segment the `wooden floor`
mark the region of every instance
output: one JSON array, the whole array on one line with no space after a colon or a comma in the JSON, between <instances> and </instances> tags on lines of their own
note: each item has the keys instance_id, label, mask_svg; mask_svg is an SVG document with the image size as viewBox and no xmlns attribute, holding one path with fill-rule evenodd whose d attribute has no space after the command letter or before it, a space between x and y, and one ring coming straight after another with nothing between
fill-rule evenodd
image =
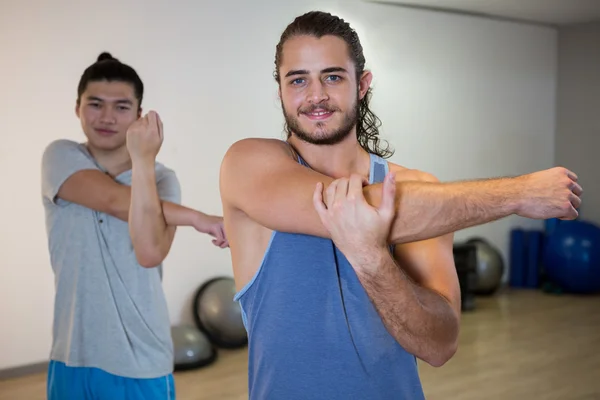
<instances>
[{"instance_id":1,"label":"wooden floor","mask_svg":"<svg viewBox=\"0 0 600 400\"><path fill-rule=\"evenodd\" d=\"M477 298L477 310L463 315L459 352L442 368L432 368L420 362L420 369L427 400L585 400L600 399L600 297L580 297L547 295L540 292L505 292L492 298ZM177 400L236 400L247 399L246 361L247 350L221 351L218 362L204 369L176 374ZM0 399L21 400L45 400L45 373L26 377L0 381Z\"/></svg>"}]
</instances>

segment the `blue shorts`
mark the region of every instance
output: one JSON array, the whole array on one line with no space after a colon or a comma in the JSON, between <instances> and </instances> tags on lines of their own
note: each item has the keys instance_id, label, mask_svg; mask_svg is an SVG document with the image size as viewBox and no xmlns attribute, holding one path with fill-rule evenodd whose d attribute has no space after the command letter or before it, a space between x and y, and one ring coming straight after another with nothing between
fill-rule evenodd
<instances>
[{"instance_id":1,"label":"blue shorts","mask_svg":"<svg viewBox=\"0 0 600 400\"><path fill-rule=\"evenodd\" d=\"M139 379L127 378L110 374L98 368L68 367L64 363L51 360L48 371L47 386L47 392L48 400L168 400L175 400L175 389L173 374L163 377L151 379Z\"/></svg>"}]
</instances>

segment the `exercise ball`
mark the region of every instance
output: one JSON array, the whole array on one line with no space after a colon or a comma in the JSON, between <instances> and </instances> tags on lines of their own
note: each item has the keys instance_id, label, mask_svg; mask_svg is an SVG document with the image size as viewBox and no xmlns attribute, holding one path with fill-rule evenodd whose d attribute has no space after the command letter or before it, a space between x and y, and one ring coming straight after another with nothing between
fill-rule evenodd
<instances>
[{"instance_id":1,"label":"exercise ball","mask_svg":"<svg viewBox=\"0 0 600 400\"><path fill-rule=\"evenodd\" d=\"M548 236L544 249L544 255L543 259L546 278L566 292L584 294L600 292L600 228L594 224L579 220L560 221Z\"/></svg>"},{"instance_id":2,"label":"exercise ball","mask_svg":"<svg viewBox=\"0 0 600 400\"><path fill-rule=\"evenodd\" d=\"M474 244L476 247L476 282L473 289L473 293L480 295L491 295L500 287L504 270L504 263L500 251L486 240L481 238L473 238L467 241L468 244Z\"/></svg>"},{"instance_id":3,"label":"exercise ball","mask_svg":"<svg viewBox=\"0 0 600 400\"><path fill-rule=\"evenodd\" d=\"M171 327L171 333L174 349L174 367L176 371L195 369L212 364L216 359L217 355L216 350L212 344L205 335L196 328L191 326L181 325L183 326L175 326Z\"/></svg>"},{"instance_id":4,"label":"exercise ball","mask_svg":"<svg viewBox=\"0 0 600 400\"><path fill-rule=\"evenodd\" d=\"M194 319L197 326L215 345L225 348L235 348L247 345L247 334L243 322L240 305L233 299L236 291L234 280L228 277L218 277L208 281L199 287L194 297L193 308Z\"/></svg>"}]
</instances>

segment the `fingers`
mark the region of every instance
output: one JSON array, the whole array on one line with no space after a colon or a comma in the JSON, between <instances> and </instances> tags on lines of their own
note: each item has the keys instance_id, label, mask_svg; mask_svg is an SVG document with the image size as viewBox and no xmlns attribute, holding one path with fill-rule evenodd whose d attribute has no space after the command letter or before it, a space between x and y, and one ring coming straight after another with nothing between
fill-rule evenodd
<instances>
[{"instance_id":1,"label":"fingers","mask_svg":"<svg viewBox=\"0 0 600 400\"><path fill-rule=\"evenodd\" d=\"M349 181L345 178L342 178L337 180L337 182L335 194L333 201L344 201L348 194Z\"/></svg>"},{"instance_id":2,"label":"fingers","mask_svg":"<svg viewBox=\"0 0 600 400\"><path fill-rule=\"evenodd\" d=\"M225 234L224 227L221 222L221 224L217 224L209 233L210 235L216 237L212 241L213 244L218 247L223 248L229 247L229 244Z\"/></svg>"},{"instance_id":3,"label":"fingers","mask_svg":"<svg viewBox=\"0 0 600 400\"><path fill-rule=\"evenodd\" d=\"M320 182L318 182L315 188L315 190L313 194L313 204L315 208L321 219L322 221L325 216L327 210L326 206L323 201L323 184Z\"/></svg>"},{"instance_id":4,"label":"fingers","mask_svg":"<svg viewBox=\"0 0 600 400\"><path fill-rule=\"evenodd\" d=\"M339 185L339 180L334 180L328 187L326 190L326 196L324 200L326 200L324 202L327 208L331 208L334 202L336 194L337 188L338 183Z\"/></svg>"},{"instance_id":5,"label":"fingers","mask_svg":"<svg viewBox=\"0 0 600 400\"><path fill-rule=\"evenodd\" d=\"M581 186L578 183L574 182L573 182L570 189L576 196L581 196L583 192L583 190Z\"/></svg>"},{"instance_id":6,"label":"fingers","mask_svg":"<svg viewBox=\"0 0 600 400\"><path fill-rule=\"evenodd\" d=\"M225 248L229 246L228 242L225 240L223 240L213 239L212 242L215 246L222 248Z\"/></svg>"},{"instance_id":7,"label":"fingers","mask_svg":"<svg viewBox=\"0 0 600 400\"><path fill-rule=\"evenodd\" d=\"M576 195L575 194L571 194L569 197L569 200L573 208L574 207L576 209L580 207L581 203L581 199Z\"/></svg>"},{"instance_id":8,"label":"fingers","mask_svg":"<svg viewBox=\"0 0 600 400\"><path fill-rule=\"evenodd\" d=\"M558 219L562 220L576 220L579 215L578 211L573 207L571 206L570 210L568 210L567 215Z\"/></svg>"},{"instance_id":9,"label":"fingers","mask_svg":"<svg viewBox=\"0 0 600 400\"><path fill-rule=\"evenodd\" d=\"M223 240L213 239L212 242L215 246L222 248L230 247L229 246L229 244L227 240Z\"/></svg>"},{"instance_id":10,"label":"fingers","mask_svg":"<svg viewBox=\"0 0 600 400\"><path fill-rule=\"evenodd\" d=\"M578 180L578 176L573 172L569 170L567 170L567 176L572 180L575 182L579 181Z\"/></svg>"},{"instance_id":11,"label":"fingers","mask_svg":"<svg viewBox=\"0 0 600 400\"><path fill-rule=\"evenodd\" d=\"M151 111L147 113L145 117L150 125L151 126L158 126L157 121L157 116L156 112L152 111Z\"/></svg>"},{"instance_id":12,"label":"fingers","mask_svg":"<svg viewBox=\"0 0 600 400\"><path fill-rule=\"evenodd\" d=\"M163 125L162 120L158 114L157 115L158 131L159 137L162 143L164 137L163 132Z\"/></svg>"},{"instance_id":13,"label":"fingers","mask_svg":"<svg viewBox=\"0 0 600 400\"><path fill-rule=\"evenodd\" d=\"M348 196L357 199L364 198L363 190L365 179L359 175L355 174L351 176L348 185Z\"/></svg>"},{"instance_id":14,"label":"fingers","mask_svg":"<svg viewBox=\"0 0 600 400\"><path fill-rule=\"evenodd\" d=\"M140 121L144 127L152 129L156 129L158 134L161 139L163 138L163 124L161 119L159 115L156 111L149 111L147 114L140 118Z\"/></svg>"},{"instance_id":15,"label":"fingers","mask_svg":"<svg viewBox=\"0 0 600 400\"><path fill-rule=\"evenodd\" d=\"M395 175L394 173L388 173L383 183L383 193L381 202L379 208L380 212L384 212L388 215L394 214L396 210L395 209L396 186Z\"/></svg>"}]
</instances>

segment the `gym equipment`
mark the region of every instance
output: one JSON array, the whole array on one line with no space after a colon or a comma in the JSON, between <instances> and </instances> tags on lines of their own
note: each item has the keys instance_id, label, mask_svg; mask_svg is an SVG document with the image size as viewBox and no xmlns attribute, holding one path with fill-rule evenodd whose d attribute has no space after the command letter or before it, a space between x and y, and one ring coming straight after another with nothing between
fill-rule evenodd
<instances>
[{"instance_id":1,"label":"gym equipment","mask_svg":"<svg viewBox=\"0 0 600 400\"><path fill-rule=\"evenodd\" d=\"M193 315L196 325L201 331L205 333L211 342L220 347L225 348L236 348L246 346L248 341L247 334L244 326L240 306L233 298L236 292L234 280L229 277L218 277L210 280L199 287L194 297L193 306Z\"/></svg>"},{"instance_id":2,"label":"gym equipment","mask_svg":"<svg viewBox=\"0 0 600 400\"><path fill-rule=\"evenodd\" d=\"M543 231L534 229L526 230L519 228L515 228L510 231L510 274L509 283L512 288L521 288L536 289L540 286L543 243L545 239Z\"/></svg>"},{"instance_id":3,"label":"gym equipment","mask_svg":"<svg viewBox=\"0 0 600 400\"><path fill-rule=\"evenodd\" d=\"M465 243L475 245L476 249L476 283L472 291L478 295L490 295L497 291L501 284L502 278L504 271L504 263L500 251L486 240L482 238L472 238Z\"/></svg>"},{"instance_id":4,"label":"gym equipment","mask_svg":"<svg viewBox=\"0 0 600 400\"><path fill-rule=\"evenodd\" d=\"M476 284L477 247L472 243L458 243L453 245L453 253L455 265L457 272L461 294L461 311L472 311L476 308L475 297L473 290Z\"/></svg>"},{"instance_id":5,"label":"gym equipment","mask_svg":"<svg viewBox=\"0 0 600 400\"><path fill-rule=\"evenodd\" d=\"M585 294L600 292L600 227L592 223L579 220L561 221L554 226L547 239L544 249L543 259L546 279L566 292Z\"/></svg>"},{"instance_id":6,"label":"gym equipment","mask_svg":"<svg viewBox=\"0 0 600 400\"><path fill-rule=\"evenodd\" d=\"M510 272L509 283L512 288L522 288L526 287L526 274L527 270L526 255L527 251L526 242L527 234L524 229L517 228L510 230Z\"/></svg>"},{"instance_id":7,"label":"gym equipment","mask_svg":"<svg viewBox=\"0 0 600 400\"><path fill-rule=\"evenodd\" d=\"M181 325L181 326L171 326L171 332L174 348L174 370L179 371L195 369L210 365L216 360L217 356L216 350L212 344L204 334L197 329L191 326Z\"/></svg>"}]
</instances>

